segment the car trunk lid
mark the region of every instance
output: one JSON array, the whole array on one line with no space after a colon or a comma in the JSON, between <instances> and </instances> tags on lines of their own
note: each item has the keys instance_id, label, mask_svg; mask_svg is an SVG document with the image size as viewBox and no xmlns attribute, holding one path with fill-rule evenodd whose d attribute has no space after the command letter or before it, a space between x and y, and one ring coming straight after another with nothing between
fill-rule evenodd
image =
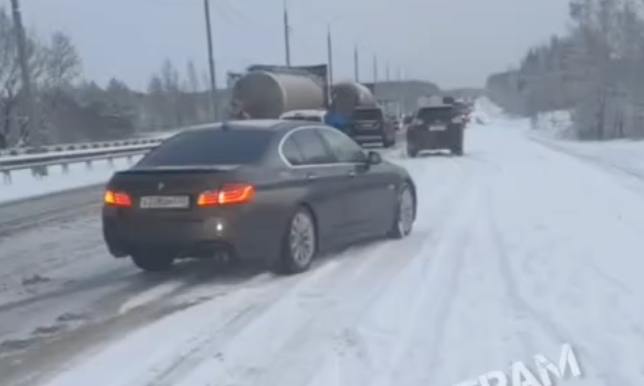
<instances>
[{"instance_id":1,"label":"car trunk lid","mask_svg":"<svg viewBox=\"0 0 644 386\"><path fill-rule=\"evenodd\" d=\"M226 183L237 182L234 177L239 169L240 165L227 165L223 166L205 166L157 167L136 168L116 174L109 184L108 189L127 193L133 201L133 206L136 211L149 211L153 209L161 210L166 209L182 209L186 210L195 208L199 195L207 191L217 190Z\"/></svg>"}]
</instances>

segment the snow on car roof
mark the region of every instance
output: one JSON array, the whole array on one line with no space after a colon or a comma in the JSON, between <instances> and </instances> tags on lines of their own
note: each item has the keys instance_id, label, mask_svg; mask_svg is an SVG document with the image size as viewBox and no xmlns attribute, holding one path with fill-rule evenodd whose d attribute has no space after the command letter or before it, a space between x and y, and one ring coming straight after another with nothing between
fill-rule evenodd
<instances>
[{"instance_id":1,"label":"snow on car roof","mask_svg":"<svg viewBox=\"0 0 644 386\"><path fill-rule=\"evenodd\" d=\"M325 115L327 111L323 110L294 110L285 113L281 115L282 118L287 117L313 116L317 117L321 117Z\"/></svg>"},{"instance_id":2,"label":"snow on car roof","mask_svg":"<svg viewBox=\"0 0 644 386\"><path fill-rule=\"evenodd\" d=\"M421 106L418 110L431 109L452 108L455 106L451 104L437 104L435 105L429 105Z\"/></svg>"}]
</instances>

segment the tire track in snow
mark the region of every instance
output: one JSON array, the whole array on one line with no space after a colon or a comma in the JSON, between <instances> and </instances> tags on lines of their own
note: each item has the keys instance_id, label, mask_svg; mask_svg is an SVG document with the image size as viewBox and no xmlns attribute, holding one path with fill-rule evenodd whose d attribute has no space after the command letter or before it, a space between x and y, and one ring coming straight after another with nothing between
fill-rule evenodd
<instances>
[{"instance_id":1,"label":"tire track in snow","mask_svg":"<svg viewBox=\"0 0 644 386\"><path fill-rule=\"evenodd\" d=\"M65 326L59 333L42 336L27 334L20 340L29 343L29 347L7 353L12 356L0 361L0 373L4 375L8 383L10 379L16 379L15 384L36 384L36 381L21 381L21 374L34 368L38 368L38 379L44 379L66 367L71 366L87 359L87 352L95 352L111 341L118 341L133 331L145 328L160 319L198 305L213 298L234 296L240 290L262 285L270 279L270 275L261 273L253 269L234 269L222 277L219 272L220 266L207 261L180 264L172 273L153 275L137 272L134 268L128 267L128 280L114 280L111 285L99 285L87 288L84 292L70 293L70 298L52 299L34 304L27 304L13 311L22 313L16 315L16 319L21 315L40 315L42 326ZM55 319L65 311L82 310L83 321L71 328Z\"/></svg>"},{"instance_id":2,"label":"tire track in snow","mask_svg":"<svg viewBox=\"0 0 644 386\"><path fill-rule=\"evenodd\" d=\"M238 363L237 372L250 375L256 372L256 366L249 364L253 357L257 361L267 356L267 350L274 346L278 336L287 332L274 322L281 319L286 323L297 322L292 319L297 316L293 309L293 300L300 300L297 294L302 294L302 298L317 298L316 287L325 283L336 283L343 277L353 273L352 265L358 269L363 262L350 256L354 249L353 247L333 260L325 262L319 267L309 273L280 280L292 283L286 288L277 288L267 301L261 301L249 308L242 309L240 313L234 316L227 322L216 328L201 331L201 336L186 344L186 352L177 359L170 358L170 362L155 366L161 370L151 379L145 380L149 376L145 376L129 384L136 385L146 384L151 385L177 385L197 368L207 363L205 379L197 384L207 384L211 381L224 382L225 375L216 375L238 348L247 349L249 342L255 340L265 340L261 350L255 350ZM351 258L351 261L339 261L344 257ZM257 359L258 354L261 358Z\"/></svg>"},{"instance_id":3,"label":"tire track in snow","mask_svg":"<svg viewBox=\"0 0 644 386\"><path fill-rule=\"evenodd\" d=\"M437 245L427 245L415 267L409 267L409 276L416 277L413 281L419 285L409 305L409 312L402 324L402 329L395 336L391 355L385 363L384 368L377 369L368 383L378 386L384 386L398 384L431 384L432 373L440 364L439 352L442 345L446 323L451 313L452 303L458 292L458 286L471 234L469 226L470 216L476 206L475 193L471 188L466 193L461 191L461 196L454 198L458 206L444 225L445 231ZM409 379L420 375L422 379ZM421 372L413 370L425 369Z\"/></svg>"},{"instance_id":4,"label":"tire track in snow","mask_svg":"<svg viewBox=\"0 0 644 386\"><path fill-rule=\"evenodd\" d=\"M230 331L242 325L265 305L277 301L285 290L298 283L294 278L266 281L266 275L260 275L251 281L251 285L240 286L238 290L183 310L179 309L175 312L156 320L148 320L147 324L131 331L99 349L94 348L91 356L86 356L82 362L68 363L64 371L53 377L49 376L51 386L61 386L91 384L99 376L103 385L143 385L155 376L164 372L174 364L188 356L215 332L223 330ZM316 271L312 275L326 275L332 270L323 268ZM115 320L122 320L140 312L133 312ZM102 379L101 374L107 375Z\"/></svg>"},{"instance_id":5,"label":"tire track in snow","mask_svg":"<svg viewBox=\"0 0 644 386\"><path fill-rule=\"evenodd\" d=\"M427 369L427 363L436 363L437 349L434 345L439 346L445 324L450 312L450 294L456 291L460 269L460 261L469 236L466 232L452 232L457 228L464 230L468 218L470 191L467 184L462 182L456 189L451 189L452 194L435 214L433 226L437 231L436 237L425 241L413 260L390 281L375 301L368 304L362 316L355 321L355 326L350 326L342 336L349 341L327 352L322 366L306 384L310 386L324 386L352 384L400 384L398 376L408 368L407 358L416 351L418 336L426 336L423 342L432 344L423 344L423 369Z\"/></svg>"},{"instance_id":6,"label":"tire track in snow","mask_svg":"<svg viewBox=\"0 0 644 386\"><path fill-rule=\"evenodd\" d=\"M583 355L583 365L596 371L597 377L601 379L604 385L609 386L616 384L626 386L635 385L616 373L607 372L603 374L598 371L601 363L611 363L612 357L609 353L601 355L601 358L594 354L595 350L589 348L582 337L575 332L550 318L544 310L540 310L531 304L527 297L522 294L521 287L516 279L517 273L512 269L513 265L499 225L496 218L495 206L492 200L493 193L489 182L482 181L481 185L485 187L485 209L487 213L484 217L487 223L486 227L494 254L498 259L498 265L500 272L500 277L503 279L508 297L518 315L528 315L530 319L549 339L553 347L557 347L565 343L574 343L577 353ZM531 331L530 336L526 334L521 334L521 340L528 353L534 354L543 350L543 345L536 346L532 339L536 334ZM559 152L550 148L554 155ZM602 351L607 352L607 344ZM523 252L519 257L525 258ZM534 142L538 144L539 140Z\"/></svg>"}]
</instances>

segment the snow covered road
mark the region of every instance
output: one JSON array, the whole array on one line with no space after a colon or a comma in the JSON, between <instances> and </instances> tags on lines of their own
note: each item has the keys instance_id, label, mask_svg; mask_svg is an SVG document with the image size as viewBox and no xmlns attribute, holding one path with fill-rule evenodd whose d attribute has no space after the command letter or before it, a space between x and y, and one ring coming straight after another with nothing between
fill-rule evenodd
<instances>
[{"instance_id":1,"label":"snow covered road","mask_svg":"<svg viewBox=\"0 0 644 386\"><path fill-rule=\"evenodd\" d=\"M212 262L183 263L171 274L145 276L125 261L112 261L102 245L97 205L81 205L76 215L11 232L0 236L0 384L68 386L217 385L339 386L344 385L452 385L494 370L508 371L513 360L531 362L533 354L543 353L557 359L562 343L573 345L583 370L583 379L559 381L558 385L600 385L639 386L644 384L644 312L641 307L644 291L641 232L644 227L644 182L530 139L521 127L525 123L497 118L485 126L473 125L467 132L465 158L436 155L407 160L398 149L385 155L408 168L419 186L419 219L412 235L403 241L379 241L357 246L320 259L310 273L292 277L278 277L250 268L223 268Z\"/></svg>"}]
</instances>

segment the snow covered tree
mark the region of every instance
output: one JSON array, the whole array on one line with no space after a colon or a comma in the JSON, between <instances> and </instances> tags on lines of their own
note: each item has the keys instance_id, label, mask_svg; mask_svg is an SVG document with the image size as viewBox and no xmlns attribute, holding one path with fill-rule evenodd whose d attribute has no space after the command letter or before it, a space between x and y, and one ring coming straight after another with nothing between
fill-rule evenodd
<instances>
[{"instance_id":1,"label":"snow covered tree","mask_svg":"<svg viewBox=\"0 0 644 386\"><path fill-rule=\"evenodd\" d=\"M576 132L580 138L601 139L644 136L644 80L641 76L641 70L644 66L644 19L642 15L643 2L639 0L571 0L569 13L573 23L569 33L562 37L553 37L549 43L529 50L523 60L519 69L506 75L505 79L516 78L516 82L500 82L501 77L491 77L489 86L495 85L494 94L500 103L512 104L512 109L517 110L517 98L522 100L523 114L534 116L540 112L561 109L572 109Z\"/></svg>"}]
</instances>

